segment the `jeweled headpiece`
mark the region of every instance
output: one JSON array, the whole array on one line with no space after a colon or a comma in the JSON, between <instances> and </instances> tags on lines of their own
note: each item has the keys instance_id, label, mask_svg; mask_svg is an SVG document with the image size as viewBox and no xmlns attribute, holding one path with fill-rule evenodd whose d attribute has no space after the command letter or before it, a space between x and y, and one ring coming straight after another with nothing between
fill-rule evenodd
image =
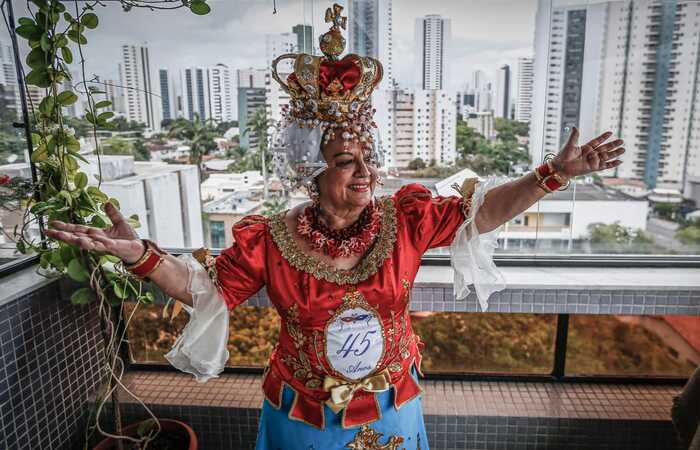
<instances>
[{"instance_id":1,"label":"jeweled headpiece","mask_svg":"<svg viewBox=\"0 0 700 450\"><path fill-rule=\"evenodd\" d=\"M370 102L372 92L381 81L383 73L381 63L373 58L349 54L339 60L346 43L341 30L346 28L347 18L341 16L342 6L336 4L326 10L325 21L331 24L330 30L319 37L319 45L324 56L304 54L283 54L272 62L272 76L290 96L291 100L282 110L283 119L273 140L273 148L280 178L293 188L307 183L327 167L320 150L321 143L326 143L339 133L347 144L352 141L361 142L378 160L378 152L373 131L376 126L373 120L374 111ZM292 71L283 82L277 67L282 60L293 60Z\"/></svg>"}]
</instances>

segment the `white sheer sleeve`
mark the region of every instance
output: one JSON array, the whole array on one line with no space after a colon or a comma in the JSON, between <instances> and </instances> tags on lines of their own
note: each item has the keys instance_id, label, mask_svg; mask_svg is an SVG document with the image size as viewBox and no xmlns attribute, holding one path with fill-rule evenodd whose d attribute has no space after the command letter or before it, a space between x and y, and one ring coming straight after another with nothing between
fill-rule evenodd
<instances>
[{"instance_id":1,"label":"white sheer sleeve","mask_svg":"<svg viewBox=\"0 0 700 450\"><path fill-rule=\"evenodd\" d=\"M216 286L209 276L205 268L190 254L183 254L177 258L184 261L188 268L189 278L187 290L193 297L193 307L184 304L184 308L191 317L172 348L164 357L175 367L180 370L194 375L198 382L203 383L218 376L222 371L229 357L227 346L229 334L229 311L223 298L219 293Z\"/></svg>"},{"instance_id":2,"label":"white sheer sleeve","mask_svg":"<svg viewBox=\"0 0 700 450\"><path fill-rule=\"evenodd\" d=\"M502 227L501 226L490 232L479 234L476 225L475 217L483 203L486 193L491 189L510 180L505 177L491 176L477 183L473 194L471 207L464 222L458 229L450 248L451 256L451 263L454 270L454 294L456 299L465 299L470 292L468 285L473 284L478 300L483 311L487 310L489 297L495 292L505 289L505 281L503 275L493 262L493 254L498 245L497 239Z\"/></svg>"}]
</instances>

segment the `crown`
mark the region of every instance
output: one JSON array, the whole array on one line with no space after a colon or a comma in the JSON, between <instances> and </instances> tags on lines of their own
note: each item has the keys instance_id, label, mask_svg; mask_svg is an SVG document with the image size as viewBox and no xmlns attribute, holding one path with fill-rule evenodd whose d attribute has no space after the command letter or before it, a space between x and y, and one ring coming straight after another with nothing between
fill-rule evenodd
<instances>
[{"instance_id":1,"label":"crown","mask_svg":"<svg viewBox=\"0 0 700 450\"><path fill-rule=\"evenodd\" d=\"M290 104L284 111L287 118L297 122L302 126L314 127L323 122L331 123L332 128L345 129L355 135L352 124L364 123L363 128L376 127L371 118L373 111L369 103L372 92L382 79L382 65L377 59L350 54L339 59L345 48L346 42L342 34L347 24L347 17L341 17L343 7L335 3L332 8L326 9L325 22L331 24L330 30L319 37L319 45L324 56L290 53L279 56L272 62L272 76L291 97ZM286 78L286 83L281 78L276 66L281 62L289 59L293 60L293 71Z\"/></svg>"}]
</instances>

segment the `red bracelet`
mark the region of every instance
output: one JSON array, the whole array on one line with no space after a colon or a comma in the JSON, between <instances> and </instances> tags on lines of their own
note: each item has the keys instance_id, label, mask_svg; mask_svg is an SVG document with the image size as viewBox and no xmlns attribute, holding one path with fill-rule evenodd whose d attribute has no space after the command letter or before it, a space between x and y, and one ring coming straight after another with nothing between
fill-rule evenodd
<instances>
[{"instance_id":1,"label":"red bracelet","mask_svg":"<svg viewBox=\"0 0 700 450\"><path fill-rule=\"evenodd\" d=\"M547 161L542 164L535 169L535 172L538 182L541 182L545 178L553 174L555 171L551 161Z\"/></svg>"},{"instance_id":2,"label":"red bracelet","mask_svg":"<svg viewBox=\"0 0 700 450\"><path fill-rule=\"evenodd\" d=\"M155 271L162 262L166 253L162 250L153 242L149 240L143 239L142 241L146 249L145 253L135 264L125 265L126 269L138 278L145 279L154 271Z\"/></svg>"}]
</instances>

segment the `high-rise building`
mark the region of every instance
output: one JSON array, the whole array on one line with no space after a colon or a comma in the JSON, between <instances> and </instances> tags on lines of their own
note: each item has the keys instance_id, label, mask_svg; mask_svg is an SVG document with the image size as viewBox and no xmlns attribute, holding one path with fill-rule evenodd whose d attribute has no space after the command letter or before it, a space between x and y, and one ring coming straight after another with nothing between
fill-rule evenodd
<instances>
[{"instance_id":1,"label":"high-rise building","mask_svg":"<svg viewBox=\"0 0 700 450\"><path fill-rule=\"evenodd\" d=\"M421 89L447 89L448 85L447 78L447 65L449 61L448 44L451 38L451 30L450 19L445 19L438 15L428 15L422 18L417 18L415 22L415 48L420 51L416 67L418 72L417 81Z\"/></svg>"},{"instance_id":2,"label":"high-rise building","mask_svg":"<svg viewBox=\"0 0 700 450\"><path fill-rule=\"evenodd\" d=\"M348 52L377 59L382 62L383 74L383 79L373 92L371 101L376 110L374 117L379 129L379 142L382 152L386 155L386 163L391 165L394 152L394 116L392 112L394 107L394 96L392 92L395 87L393 64L392 19L392 0L349 0L347 12L348 16Z\"/></svg>"},{"instance_id":3,"label":"high-rise building","mask_svg":"<svg viewBox=\"0 0 700 450\"><path fill-rule=\"evenodd\" d=\"M16 68L13 51L11 46L0 41L0 86L2 89L2 96L7 108L15 112L18 118L21 114L21 100L17 80Z\"/></svg>"},{"instance_id":4,"label":"high-rise building","mask_svg":"<svg viewBox=\"0 0 700 450\"><path fill-rule=\"evenodd\" d=\"M420 158L427 163L433 162L441 166L452 164L456 158L456 107L454 97L443 90L397 90L387 91L391 99L387 104L391 106L390 110L393 126L392 135L394 139L392 152L386 155L386 163L387 167L405 168L414 158Z\"/></svg>"},{"instance_id":5,"label":"high-rise building","mask_svg":"<svg viewBox=\"0 0 700 450\"><path fill-rule=\"evenodd\" d=\"M173 120L177 117L176 114L175 95L173 83L168 69L162 68L159 71L159 83L161 102L163 120Z\"/></svg>"},{"instance_id":6,"label":"high-rise building","mask_svg":"<svg viewBox=\"0 0 700 450\"><path fill-rule=\"evenodd\" d=\"M511 119L510 113L511 107L511 75L510 66L506 64L500 67L497 73L496 95L496 99L494 111L494 117Z\"/></svg>"},{"instance_id":7,"label":"high-rise building","mask_svg":"<svg viewBox=\"0 0 700 450\"><path fill-rule=\"evenodd\" d=\"M142 123L152 130L160 130L160 123L157 119L154 101L156 100L151 83L150 59L148 47L144 44L139 46L124 44L122 48L122 60L120 66L120 85L124 86L125 114L127 119Z\"/></svg>"},{"instance_id":8,"label":"high-rise building","mask_svg":"<svg viewBox=\"0 0 700 450\"><path fill-rule=\"evenodd\" d=\"M688 196L693 183L700 183L700 103L696 101L700 83L698 68L700 44L697 35L700 24L700 3L694 2L642 0L637 1L623 0L592 4L552 6L550 1L541 0L538 6L535 45L534 78L534 105L531 130L531 155L534 162L541 160L542 152L555 152L562 144L572 126L579 126L583 142L608 129L624 139L627 152L616 172L617 177L643 180L649 188L659 187L684 190Z\"/></svg>"},{"instance_id":9,"label":"high-rise building","mask_svg":"<svg viewBox=\"0 0 700 450\"><path fill-rule=\"evenodd\" d=\"M246 132L254 115L261 109L265 109L266 103L266 80L269 69L250 69L237 70L238 117L240 133L240 144L242 148L255 148L258 144L259 140L259 136L255 133L251 131Z\"/></svg>"},{"instance_id":10,"label":"high-rise building","mask_svg":"<svg viewBox=\"0 0 700 450\"><path fill-rule=\"evenodd\" d=\"M297 51L301 53L314 54L315 52L315 43L313 33L313 28L309 25L298 24L298 25L293 26L292 31L297 37Z\"/></svg>"},{"instance_id":11,"label":"high-rise building","mask_svg":"<svg viewBox=\"0 0 700 450\"><path fill-rule=\"evenodd\" d=\"M226 65L220 63L208 69L208 73L210 90L210 104L211 116L216 122L232 121L234 116L234 88L235 84L233 71Z\"/></svg>"},{"instance_id":12,"label":"high-rise building","mask_svg":"<svg viewBox=\"0 0 700 450\"><path fill-rule=\"evenodd\" d=\"M392 0L348 0L348 52L357 54L361 56L369 56L380 60L383 67L383 80L377 88L382 89L392 89L394 85L392 36Z\"/></svg>"},{"instance_id":13,"label":"high-rise building","mask_svg":"<svg viewBox=\"0 0 700 450\"><path fill-rule=\"evenodd\" d=\"M194 120L196 115L200 121L204 121L212 117L211 102L211 93L208 72L205 67L190 67L184 69L181 73L181 82L183 98L183 116L189 120Z\"/></svg>"},{"instance_id":14,"label":"high-rise building","mask_svg":"<svg viewBox=\"0 0 700 450\"><path fill-rule=\"evenodd\" d=\"M515 116L515 120L529 123L532 115L533 87L534 76L533 65L533 59L521 57L518 61L517 96Z\"/></svg>"},{"instance_id":15,"label":"high-rise building","mask_svg":"<svg viewBox=\"0 0 700 450\"><path fill-rule=\"evenodd\" d=\"M264 88L266 92L266 97L265 106L267 113L268 119L274 122L281 120L281 114L282 106L287 105L290 99L289 94L283 90L279 84L271 77L272 61L283 54L297 52L298 39L298 35L294 33L281 33L279 34L270 34L266 35L266 54L267 68ZM284 81L288 75L293 72L293 60L286 59L280 62L277 68L278 74Z\"/></svg>"}]
</instances>

